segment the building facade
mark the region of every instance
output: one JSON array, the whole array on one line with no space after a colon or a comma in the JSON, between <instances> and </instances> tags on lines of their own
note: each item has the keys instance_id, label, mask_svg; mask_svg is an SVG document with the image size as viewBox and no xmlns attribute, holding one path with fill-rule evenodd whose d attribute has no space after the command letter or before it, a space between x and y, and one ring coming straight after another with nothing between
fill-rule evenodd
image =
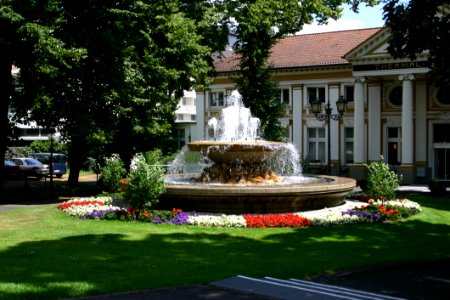
<instances>
[{"instance_id":1,"label":"building facade","mask_svg":"<svg viewBox=\"0 0 450 300\"><path fill-rule=\"evenodd\" d=\"M438 90L429 79L426 54L418 56L415 61L404 59L393 59L386 50L390 30L383 28L365 29L291 36L280 41L273 47L270 59L274 80L278 84L279 98L286 106L284 117L280 120L286 131L287 141L294 144L303 159L308 162L309 170L322 172L330 161L332 174L349 176L360 180L365 174L365 165L381 158L403 176L403 184L425 182L434 177L450 181L450 101L448 92ZM238 72L236 56L227 55L215 61L215 68L218 75L208 90L196 91L196 123L190 124L189 135L192 140L204 140L208 138L207 125L209 119L219 116L225 99L235 88L235 83L229 78ZM316 99L325 104L330 102L333 114L337 113L336 102L341 95L347 102L347 110L339 121L330 120L329 131L326 121L319 121L311 111L310 103ZM328 155L328 143L330 143L330 154Z\"/></svg>"}]
</instances>

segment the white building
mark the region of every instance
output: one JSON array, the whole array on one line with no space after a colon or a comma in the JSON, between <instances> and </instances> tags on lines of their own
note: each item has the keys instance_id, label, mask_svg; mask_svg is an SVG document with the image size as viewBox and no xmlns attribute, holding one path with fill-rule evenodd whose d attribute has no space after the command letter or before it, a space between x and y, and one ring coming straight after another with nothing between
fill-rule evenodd
<instances>
[{"instance_id":1,"label":"white building","mask_svg":"<svg viewBox=\"0 0 450 300\"><path fill-rule=\"evenodd\" d=\"M193 90L189 91L184 91L184 96L180 99L178 107L175 113L176 117L175 125L178 145L179 148L183 147L187 143L191 140L191 131L195 129L197 108L196 110L196 92Z\"/></svg>"},{"instance_id":2,"label":"white building","mask_svg":"<svg viewBox=\"0 0 450 300\"><path fill-rule=\"evenodd\" d=\"M330 159L333 174L343 174L359 179L363 178L366 164L379 159L382 154L385 161L403 175L403 184L426 181L434 177L450 180L450 91L440 91L435 88L427 75L426 55L420 55L415 61L394 59L386 52L389 30L385 28L373 28L291 36L284 38L273 47L270 59L274 79L278 84L280 91L280 101L286 103L286 114L281 120L289 135L288 141L294 144L303 158L307 158L313 167L323 169ZM224 98L236 87L230 77L238 72L238 62L234 56L228 56L215 62L217 76L208 90L196 91L196 123L189 133L192 140L203 140L207 138L207 121L218 116L224 104ZM324 103L331 102L333 113L337 113L335 102L343 95L347 101L347 111L339 121L331 120L329 133L325 122L317 120L310 110L310 101L317 99ZM330 158L327 153L328 136L330 137Z\"/></svg>"}]
</instances>

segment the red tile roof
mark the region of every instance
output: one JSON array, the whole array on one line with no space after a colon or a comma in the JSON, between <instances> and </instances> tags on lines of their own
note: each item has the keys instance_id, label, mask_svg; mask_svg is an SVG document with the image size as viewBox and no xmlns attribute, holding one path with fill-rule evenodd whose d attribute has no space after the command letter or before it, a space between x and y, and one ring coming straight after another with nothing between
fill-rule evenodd
<instances>
[{"instance_id":1,"label":"red tile roof","mask_svg":"<svg viewBox=\"0 0 450 300\"><path fill-rule=\"evenodd\" d=\"M287 68L339 64L349 63L342 57L350 51L383 28L375 28L351 30L289 36L281 40L273 47L269 62L273 68ZM231 55L228 53L227 57L215 60L215 70L219 72L237 70L239 62L237 55Z\"/></svg>"}]
</instances>

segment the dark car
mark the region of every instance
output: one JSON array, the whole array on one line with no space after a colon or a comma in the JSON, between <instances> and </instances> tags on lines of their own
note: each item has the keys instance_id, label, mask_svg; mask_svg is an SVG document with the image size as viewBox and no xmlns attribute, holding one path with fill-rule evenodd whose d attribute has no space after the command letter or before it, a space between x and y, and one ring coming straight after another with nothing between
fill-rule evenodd
<instances>
[{"instance_id":1,"label":"dark car","mask_svg":"<svg viewBox=\"0 0 450 300\"><path fill-rule=\"evenodd\" d=\"M0 166L0 174L5 178L12 178L17 177L17 178L21 176L21 171L20 167L13 162L8 160L6 160L5 162L4 160L4 164L1 168Z\"/></svg>"},{"instance_id":2,"label":"dark car","mask_svg":"<svg viewBox=\"0 0 450 300\"><path fill-rule=\"evenodd\" d=\"M40 179L44 176L45 176L49 174L49 169L48 165L44 164L43 164L39 161L33 158L11 158L12 162L13 162L20 167L22 175L26 177L31 176L38 178L36 179Z\"/></svg>"}]
</instances>

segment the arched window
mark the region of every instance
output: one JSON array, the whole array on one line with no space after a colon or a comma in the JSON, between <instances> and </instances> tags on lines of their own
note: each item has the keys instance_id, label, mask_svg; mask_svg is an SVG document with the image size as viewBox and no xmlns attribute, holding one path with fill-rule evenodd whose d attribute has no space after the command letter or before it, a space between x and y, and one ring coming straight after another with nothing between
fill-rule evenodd
<instances>
[{"instance_id":1,"label":"arched window","mask_svg":"<svg viewBox=\"0 0 450 300\"><path fill-rule=\"evenodd\" d=\"M437 92L436 96L436 100L440 103L446 105L450 105L450 88L448 87L440 87Z\"/></svg>"}]
</instances>

